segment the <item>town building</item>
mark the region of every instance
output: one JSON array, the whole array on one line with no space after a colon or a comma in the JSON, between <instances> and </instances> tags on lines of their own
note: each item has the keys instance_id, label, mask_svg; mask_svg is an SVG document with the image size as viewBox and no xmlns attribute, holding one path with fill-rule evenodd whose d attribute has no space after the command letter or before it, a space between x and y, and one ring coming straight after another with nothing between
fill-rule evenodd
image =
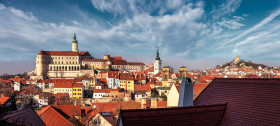
<instances>
[{"instance_id":1,"label":"town building","mask_svg":"<svg viewBox=\"0 0 280 126\"><path fill-rule=\"evenodd\" d=\"M76 34L75 33L73 38L72 45L72 51L41 51L37 54L36 59L36 67L32 73L32 79L44 79L45 77L52 78L75 78L85 76L94 76L94 71L92 70L108 70L113 69L111 70L133 71L143 71L146 67L147 66L143 63L139 62L126 62L128 61L122 59L122 57L110 57L110 55L104 55L104 59L94 59L89 52L85 51L79 51L78 46L78 42L76 38Z\"/></svg>"}]
</instances>

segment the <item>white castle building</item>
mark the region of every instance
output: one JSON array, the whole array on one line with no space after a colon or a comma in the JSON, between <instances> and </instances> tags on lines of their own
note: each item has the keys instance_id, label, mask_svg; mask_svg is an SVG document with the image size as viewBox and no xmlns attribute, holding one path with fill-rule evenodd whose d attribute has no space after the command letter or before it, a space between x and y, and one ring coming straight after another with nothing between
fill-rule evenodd
<instances>
[{"instance_id":1,"label":"white castle building","mask_svg":"<svg viewBox=\"0 0 280 126\"><path fill-rule=\"evenodd\" d=\"M94 70L115 70L136 71L142 71L146 67L144 63L134 62L126 62L128 61L122 59L122 57L110 57L110 55L104 55L104 59L95 59L91 56L89 52L85 51L83 51L79 52L78 47L78 42L76 38L76 34L75 33L73 38L72 45L72 51L41 51L37 54L36 59L36 67L32 74L35 75L31 77L34 79L36 78L39 79L43 79L44 77L55 78L71 78L80 77L86 75L90 76L94 76Z\"/></svg>"}]
</instances>

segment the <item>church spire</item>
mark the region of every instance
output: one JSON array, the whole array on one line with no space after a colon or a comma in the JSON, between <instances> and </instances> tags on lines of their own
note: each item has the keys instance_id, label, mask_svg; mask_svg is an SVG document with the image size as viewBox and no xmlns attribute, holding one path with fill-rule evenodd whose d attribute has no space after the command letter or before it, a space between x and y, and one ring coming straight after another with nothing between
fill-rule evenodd
<instances>
[{"instance_id":1,"label":"church spire","mask_svg":"<svg viewBox=\"0 0 280 126\"><path fill-rule=\"evenodd\" d=\"M156 60L160 60L159 54L158 47L157 47Z\"/></svg>"},{"instance_id":2,"label":"church spire","mask_svg":"<svg viewBox=\"0 0 280 126\"><path fill-rule=\"evenodd\" d=\"M74 32L74 35L72 43L77 43L78 41L76 39L76 34Z\"/></svg>"}]
</instances>

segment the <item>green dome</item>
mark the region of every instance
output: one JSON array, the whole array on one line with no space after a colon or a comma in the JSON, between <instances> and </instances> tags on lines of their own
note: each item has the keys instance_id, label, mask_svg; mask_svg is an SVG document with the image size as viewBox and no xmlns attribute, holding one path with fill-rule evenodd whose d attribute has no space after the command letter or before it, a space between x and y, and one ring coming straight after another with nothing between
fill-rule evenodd
<instances>
[{"instance_id":1,"label":"green dome","mask_svg":"<svg viewBox=\"0 0 280 126\"><path fill-rule=\"evenodd\" d=\"M76 34L74 32L74 35L72 43L77 43L78 41L76 39Z\"/></svg>"}]
</instances>

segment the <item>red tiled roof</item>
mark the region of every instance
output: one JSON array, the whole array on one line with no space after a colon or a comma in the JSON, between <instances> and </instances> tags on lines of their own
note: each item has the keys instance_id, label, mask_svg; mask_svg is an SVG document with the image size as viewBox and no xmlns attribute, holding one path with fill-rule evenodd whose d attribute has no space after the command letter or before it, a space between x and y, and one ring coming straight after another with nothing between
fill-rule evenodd
<instances>
[{"instance_id":1,"label":"red tiled roof","mask_svg":"<svg viewBox=\"0 0 280 126\"><path fill-rule=\"evenodd\" d=\"M92 118L93 117L97 114L99 113L95 110L91 110L86 116L81 119L81 123L82 121L84 125L88 124L88 120L89 122Z\"/></svg>"},{"instance_id":2,"label":"red tiled roof","mask_svg":"<svg viewBox=\"0 0 280 126\"><path fill-rule=\"evenodd\" d=\"M9 97L0 97L0 105L2 105L6 103L8 101Z\"/></svg>"},{"instance_id":3,"label":"red tiled roof","mask_svg":"<svg viewBox=\"0 0 280 126\"><path fill-rule=\"evenodd\" d=\"M193 100L198 97L203 90L207 87L209 83L196 83L194 84L193 85Z\"/></svg>"},{"instance_id":4,"label":"red tiled roof","mask_svg":"<svg viewBox=\"0 0 280 126\"><path fill-rule=\"evenodd\" d=\"M157 105L158 107L162 107L167 106L167 101L159 101L158 103L157 101Z\"/></svg>"},{"instance_id":5,"label":"red tiled roof","mask_svg":"<svg viewBox=\"0 0 280 126\"><path fill-rule=\"evenodd\" d=\"M147 72L146 74L149 72L154 72L154 66L150 67L149 68L144 71Z\"/></svg>"},{"instance_id":6,"label":"red tiled roof","mask_svg":"<svg viewBox=\"0 0 280 126\"><path fill-rule=\"evenodd\" d=\"M73 88L82 88L83 87L83 83L74 83L73 86Z\"/></svg>"},{"instance_id":7,"label":"red tiled roof","mask_svg":"<svg viewBox=\"0 0 280 126\"><path fill-rule=\"evenodd\" d=\"M139 84L135 84L134 87L134 91L146 90L144 91L148 92L151 92L151 88L150 85Z\"/></svg>"},{"instance_id":8,"label":"red tiled roof","mask_svg":"<svg viewBox=\"0 0 280 126\"><path fill-rule=\"evenodd\" d=\"M51 95L55 97L55 99L62 99L66 97L69 97L69 93L56 93L58 94L53 94Z\"/></svg>"},{"instance_id":9,"label":"red tiled roof","mask_svg":"<svg viewBox=\"0 0 280 126\"><path fill-rule=\"evenodd\" d=\"M119 110L118 109L114 109L120 106L121 104L121 102L105 102L103 103L92 103L92 107L95 107L97 112L110 112L115 113Z\"/></svg>"},{"instance_id":10,"label":"red tiled roof","mask_svg":"<svg viewBox=\"0 0 280 126\"><path fill-rule=\"evenodd\" d=\"M6 122L16 125L33 126L45 126L44 122L40 119L40 118L32 108L28 108L26 109L25 109L17 111L13 111L13 112L9 114L4 116L3 119L7 121ZM8 125L10 124L5 124Z\"/></svg>"},{"instance_id":11,"label":"red tiled roof","mask_svg":"<svg viewBox=\"0 0 280 126\"><path fill-rule=\"evenodd\" d=\"M71 81L70 83L68 82L69 83L65 82L63 83L59 82L55 82L54 84L54 88L72 88L73 87L73 83Z\"/></svg>"},{"instance_id":12,"label":"red tiled roof","mask_svg":"<svg viewBox=\"0 0 280 126\"><path fill-rule=\"evenodd\" d=\"M125 110L130 109L141 109L141 103L133 101L134 100L131 100L127 102L112 102L96 103L92 103L92 107L94 107L95 105L97 112L112 112L114 114L118 114L118 113L120 109L119 107L122 107L120 108Z\"/></svg>"},{"instance_id":13,"label":"red tiled roof","mask_svg":"<svg viewBox=\"0 0 280 126\"><path fill-rule=\"evenodd\" d=\"M119 57L110 57L111 60L123 60L121 56Z\"/></svg>"},{"instance_id":14,"label":"red tiled roof","mask_svg":"<svg viewBox=\"0 0 280 126\"><path fill-rule=\"evenodd\" d=\"M131 74L127 73L121 73L120 76L120 80L133 80L133 78Z\"/></svg>"},{"instance_id":15,"label":"red tiled roof","mask_svg":"<svg viewBox=\"0 0 280 126\"><path fill-rule=\"evenodd\" d=\"M109 116L103 116L104 119L108 121L111 125L116 126L117 124L117 117L111 115Z\"/></svg>"},{"instance_id":16,"label":"red tiled roof","mask_svg":"<svg viewBox=\"0 0 280 126\"><path fill-rule=\"evenodd\" d=\"M154 77L161 77L162 76L162 72L158 72L155 76L154 74Z\"/></svg>"},{"instance_id":17,"label":"red tiled roof","mask_svg":"<svg viewBox=\"0 0 280 126\"><path fill-rule=\"evenodd\" d=\"M127 65L127 61L125 60L112 60L112 65Z\"/></svg>"},{"instance_id":18,"label":"red tiled roof","mask_svg":"<svg viewBox=\"0 0 280 126\"><path fill-rule=\"evenodd\" d=\"M46 107L41 109L41 111L37 112L37 113L46 125L47 126L58 126L67 125L74 126L74 124L72 124L69 120L68 121L69 117L66 117L59 113L53 106L50 105Z\"/></svg>"},{"instance_id":19,"label":"red tiled roof","mask_svg":"<svg viewBox=\"0 0 280 126\"><path fill-rule=\"evenodd\" d=\"M40 55L53 55L68 56L79 56L81 55L77 52L67 51L41 51L37 54Z\"/></svg>"},{"instance_id":20,"label":"red tiled roof","mask_svg":"<svg viewBox=\"0 0 280 126\"><path fill-rule=\"evenodd\" d=\"M85 51L87 52L81 51L80 54L82 56L91 56L89 52Z\"/></svg>"},{"instance_id":21,"label":"red tiled roof","mask_svg":"<svg viewBox=\"0 0 280 126\"><path fill-rule=\"evenodd\" d=\"M81 61L85 61L98 62L107 62L109 60L103 59L84 59Z\"/></svg>"},{"instance_id":22,"label":"red tiled roof","mask_svg":"<svg viewBox=\"0 0 280 126\"><path fill-rule=\"evenodd\" d=\"M180 85L175 85L175 86L177 90L179 94L180 92Z\"/></svg>"},{"instance_id":23,"label":"red tiled roof","mask_svg":"<svg viewBox=\"0 0 280 126\"><path fill-rule=\"evenodd\" d=\"M103 78L100 80L100 84L101 83L105 85L109 84L108 83L106 78Z\"/></svg>"},{"instance_id":24,"label":"red tiled roof","mask_svg":"<svg viewBox=\"0 0 280 126\"><path fill-rule=\"evenodd\" d=\"M127 62L127 65L140 65L145 66L145 64L141 62Z\"/></svg>"},{"instance_id":25,"label":"red tiled roof","mask_svg":"<svg viewBox=\"0 0 280 126\"><path fill-rule=\"evenodd\" d=\"M57 108L57 111L61 111L68 115L70 118L74 118L74 116L81 116L81 112L80 105L75 106L73 105L52 105L52 108L53 106L56 110Z\"/></svg>"},{"instance_id":26,"label":"red tiled roof","mask_svg":"<svg viewBox=\"0 0 280 126\"><path fill-rule=\"evenodd\" d=\"M224 117L219 125L280 125L280 118L279 114L280 108L278 105L280 104L280 88L279 83L280 85L280 79L260 79L238 78L215 78L194 101L194 105L207 105L227 102L227 108L225 112Z\"/></svg>"},{"instance_id":27,"label":"red tiled roof","mask_svg":"<svg viewBox=\"0 0 280 126\"><path fill-rule=\"evenodd\" d=\"M218 125L220 121L223 117L224 112L226 108L226 104L216 104L218 105L200 106L185 107L163 108L149 109L127 110L121 110L120 115L121 120L122 118L122 123L124 126L128 126L132 125L134 126L147 125L180 125L184 126L193 125L198 125L205 126L203 125L211 126Z\"/></svg>"}]
</instances>

